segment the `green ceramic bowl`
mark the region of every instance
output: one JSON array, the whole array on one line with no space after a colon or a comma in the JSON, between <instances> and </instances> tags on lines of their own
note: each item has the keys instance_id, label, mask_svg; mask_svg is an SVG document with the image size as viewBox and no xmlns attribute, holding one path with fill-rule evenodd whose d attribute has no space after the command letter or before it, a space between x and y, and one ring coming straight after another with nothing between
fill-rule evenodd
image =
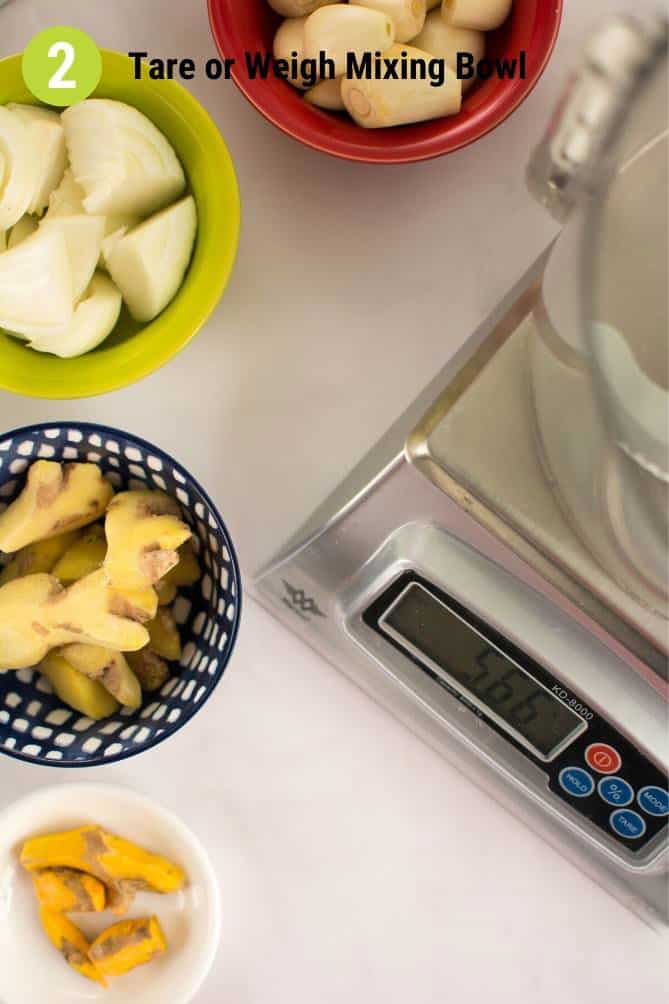
<instances>
[{"instance_id":1,"label":"green ceramic bowl","mask_svg":"<svg viewBox=\"0 0 669 1004\"><path fill-rule=\"evenodd\" d=\"M63 359L31 351L23 342L0 332L0 387L11 392L51 399L70 399L106 393L131 384L159 368L183 348L207 320L224 292L236 257L240 225L239 191L233 163L218 129L203 107L176 82L134 81L128 56L103 50L103 75L94 97L115 99L131 104L147 115L172 143L184 167L198 209L199 229L193 258L181 290L166 310L147 326L133 322L124 309L116 329L98 349L75 359ZM0 105L10 102L36 103L23 81L20 55L0 60Z\"/></svg>"}]
</instances>

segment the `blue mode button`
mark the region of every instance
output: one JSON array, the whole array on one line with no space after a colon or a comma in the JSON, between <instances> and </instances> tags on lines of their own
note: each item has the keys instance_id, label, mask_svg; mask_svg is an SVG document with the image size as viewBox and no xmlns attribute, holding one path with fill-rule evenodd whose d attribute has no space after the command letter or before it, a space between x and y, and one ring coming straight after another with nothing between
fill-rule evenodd
<instances>
[{"instance_id":1,"label":"blue mode button","mask_svg":"<svg viewBox=\"0 0 669 1004\"><path fill-rule=\"evenodd\" d=\"M640 789L637 796L637 801L642 810L651 816L661 817L669 815L669 791L656 786L647 786Z\"/></svg>"},{"instance_id":2,"label":"blue mode button","mask_svg":"<svg viewBox=\"0 0 669 1004\"><path fill-rule=\"evenodd\" d=\"M573 797L583 798L592 794L595 787L594 780L588 772L579 767L566 767L559 774L559 783L563 790Z\"/></svg>"},{"instance_id":3,"label":"blue mode button","mask_svg":"<svg viewBox=\"0 0 669 1004\"><path fill-rule=\"evenodd\" d=\"M610 825L614 832L619 836L625 839L633 840L642 837L646 831L646 825L643 819L639 814L632 810L624 809L620 809L613 812L610 817Z\"/></svg>"}]
</instances>

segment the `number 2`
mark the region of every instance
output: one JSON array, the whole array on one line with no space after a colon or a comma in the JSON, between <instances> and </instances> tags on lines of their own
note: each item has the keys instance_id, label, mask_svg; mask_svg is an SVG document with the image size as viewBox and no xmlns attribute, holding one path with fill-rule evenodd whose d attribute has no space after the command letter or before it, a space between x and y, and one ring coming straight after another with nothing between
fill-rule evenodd
<instances>
[{"instance_id":1,"label":"number 2","mask_svg":"<svg viewBox=\"0 0 669 1004\"><path fill-rule=\"evenodd\" d=\"M51 78L48 85L50 89L74 89L77 85L76 81L66 79L67 74L73 65L75 60L75 51L73 46L67 42L61 41L53 44L48 51L48 57L54 59L63 56L63 61Z\"/></svg>"}]
</instances>

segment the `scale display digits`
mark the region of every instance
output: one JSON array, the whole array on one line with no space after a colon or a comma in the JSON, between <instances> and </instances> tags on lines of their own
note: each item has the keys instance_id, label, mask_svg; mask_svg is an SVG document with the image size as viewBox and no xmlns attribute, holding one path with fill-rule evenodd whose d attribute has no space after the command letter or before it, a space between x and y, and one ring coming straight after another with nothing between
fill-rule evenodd
<instances>
[{"instance_id":1,"label":"scale display digits","mask_svg":"<svg viewBox=\"0 0 669 1004\"><path fill-rule=\"evenodd\" d=\"M395 601L380 621L380 626L402 644L406 643L414 655L423 656L466 696L470 696L482 709L492 712L500 724L517 736L542 759L549 759L559 751L570 737L580 733L584 727L583 720L486 638L419 583L412 583Z\"/></svg>"},{"instance_id":2,"label":"scale display digits","mask_svg":"<svg viewBox=\"0 0 669 1004\"><path fill-rule=\"evenodd\" d=\"M523 726L529 726L540 716L546 705L555 703L555 698L546 690L538 685L523 671L514 665L496 649L489 646L475 659L483 671L470 680L471 689L485 700L491 708L508 717L510 723L521 730Z\"/></svg>"}]
</instances>

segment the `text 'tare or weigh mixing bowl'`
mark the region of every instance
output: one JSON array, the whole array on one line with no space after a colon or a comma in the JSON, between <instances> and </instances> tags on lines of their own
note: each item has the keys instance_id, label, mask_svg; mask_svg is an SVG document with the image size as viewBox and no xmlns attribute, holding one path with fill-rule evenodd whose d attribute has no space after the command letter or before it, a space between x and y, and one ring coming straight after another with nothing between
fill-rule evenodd
<instances>
[{"instance_id":1,"label":"text 'tare or weigh mixing bowl'","mask_svg":"<svg viewBox=\"0 0 669 1004\"><path fill-rule=\"evenodd\" d=\"M285 81L275 78L250 80L245 67L245 53L271 52L274 35L282 19L272 10L266 0L208 0L212 30L219 50L224 57L235 58L233 79L249 101L271 122L287 134L312 148L348 160L370 163L397 164L430 159L459 149L482 137L503 122L526 98L539 80L551 56L561 23L563 0L515 0L510 17L502 27L488 36L487 55L493 59L515 59L523 49L527 54L527 71L525 79L502 80L495 78L479 83L465 97L461 112L455 116L435 119L414 125L382 129L362 129L345 115L326 112L305 102L301 93Z\"/></svg>"},{"instance_id":2,"label":"text 'tare or weigh mixing bowl'","mask_svg":"<svg viewBox=\"0 0 669 1004\"><path fill-rule=\"evenodd\" d=\"M224 522L207 494L182 466L158 448L124 431L82 423L64 422L29 427L0 434L0 504L10 503L21 491L28 466L38 459L80 463L95 462L117 490L132 489L162 490L179 503L183 518L192 530L202 574L200 581L180 594L174 609L183 647L180 665L158 692L144 695L143 707L134 712L124 711L96 723L66 706L52 693L51 688L35 668L0 673L0 752L31 763L62 767L97 766L134 756L169 738L190 721L219 684L234 648L240 616L241 584L236 555Z\"/></svg>"},{"instance_id":3,"label":"text 'tare or weigh mixing bowl'","mask_svg":"<svg viewBox=\"0 0 669 1004\"><path fill-rule=\"evenodd\" d=\"M136 324L124 309L116 329L98 349L77 358L63 359L29 350L24 342L0 332L0 389L31 396L57 399L72 399L106 393L136 382L162 366L184 347L208 319L221 298L234 265L240 230L239 190L233 163L221 134L207 112L185 88L173 81L150 81L146 73L140 81L134 80L131 59L119 53L103 51L103 77L92 97L117 100L137 107L161 130L173 146L183 166L198 209L198 231L193 258L183 284L173 301L155 320L146 325ZM0 60L0 106L9 102L36 103L23 81L20 54Z\"/></svg>"}]
</instances>

